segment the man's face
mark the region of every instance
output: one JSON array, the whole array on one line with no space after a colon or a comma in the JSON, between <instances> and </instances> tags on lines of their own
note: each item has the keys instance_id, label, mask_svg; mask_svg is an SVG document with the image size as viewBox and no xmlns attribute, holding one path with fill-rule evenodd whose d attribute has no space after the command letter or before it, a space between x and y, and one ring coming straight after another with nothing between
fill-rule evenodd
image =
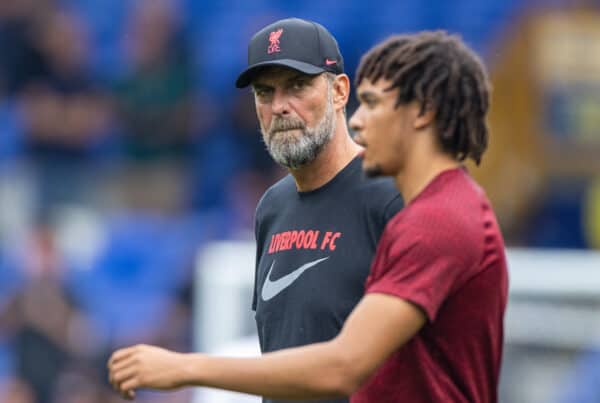
<instances>
[{"instance_id":1,"label":"man's face","mask_svg":"<svg viewBox=\"0 0 600 403\"><path fill-rule=\"evenodd\" d=\"M254 92L257 113L264 141L270 154L277 163L292 169L296 169L314 160L322 149L330 140L335 130L335 114L332 97L332 92L325 74L310 76L291 69L274 67L265 69L253 80L252 85Z\"/></svg>"},{"instance_id":2,"label":"man's face","mask_svg":"<svg viewBox=\"0 0 600 403\"><path fill-rule=\"evenodd\" d=\"M395 106L398 93L398 89L385 91L391 84L388 80L380 79L375 83L365 78L357 89L357 96L360 103L359 107L350 119L350 126L356 133L355 141L364 147L363 156L363 168L368 176L396 176L402 170L406 156L410 149L414 134L413 126L415 109L413 105L405 105Z\"/></svg>"}]
</instances>

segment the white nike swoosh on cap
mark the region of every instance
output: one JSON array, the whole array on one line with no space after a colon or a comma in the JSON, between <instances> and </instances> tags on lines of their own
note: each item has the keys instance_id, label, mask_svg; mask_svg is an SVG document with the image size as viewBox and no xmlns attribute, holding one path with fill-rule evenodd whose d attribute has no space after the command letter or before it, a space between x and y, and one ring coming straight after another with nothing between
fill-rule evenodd
<instances>
[{"instance_id":1,"label":"white nike swoosh on cap","mask_svg":"<svg viewBox=\"0 0 600 403\"><path fill-rule=\"evenodd\" d=\"M306 263L290 273L272 282L270 278L275 262L274 260L265 279L265 281L263 285L261 296L264 301L267 301L273 298L287 288L301 275L307 270L328 259L328 257L318 259L314 261Z\"/></svg>"}]
</instances>

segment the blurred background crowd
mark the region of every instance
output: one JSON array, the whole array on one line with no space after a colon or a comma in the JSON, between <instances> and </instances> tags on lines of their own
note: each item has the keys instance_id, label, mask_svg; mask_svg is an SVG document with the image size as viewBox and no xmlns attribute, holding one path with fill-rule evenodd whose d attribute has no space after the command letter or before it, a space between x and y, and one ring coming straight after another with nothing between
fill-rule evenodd
<instances>
[{"instance_id":1,"label":"blurred background crowd","mask_svg":"<svg viewBox=\"0 0 600 403\"><path fill-rule=\"evenodd\" d=\"M491 146L481 168L471 169L493 199L509 246L600 249L600 5L597 1L553 0L359 1L183 0L0 0L0 403L93 403L121 401L106 384L105 359L113 348L137 342L152 343L179 350L191 350L194 257L206 242L221 239L252 239L253 209L263 191L285 173L271 161L262 144L250 91L234 89L235 76L245 66L247 41L258 28L282 17L296 16L321 22L337 37L351 78L363 51L392 33L442 28L459 34L480 53L489 68L494 85ZM189 392L170 394L144 394L141 401L189 402ZM357 104L351 99L349 115Z\"/></svg>"}]
</instances>

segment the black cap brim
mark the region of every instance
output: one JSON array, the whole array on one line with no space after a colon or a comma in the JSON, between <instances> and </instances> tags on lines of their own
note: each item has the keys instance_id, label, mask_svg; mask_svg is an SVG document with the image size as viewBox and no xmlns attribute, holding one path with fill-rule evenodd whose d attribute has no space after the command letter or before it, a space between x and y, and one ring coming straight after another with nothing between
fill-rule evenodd
<instances>
[{"instance_id":1,"label":"black cap brim","mask_svg":"<svg viewBox=\"0 0 600 403\"><path fill-rule=\"evenodd\" d=\"M237 88L243 88L250 85L255 74L262 68L270 66L281 66L290 68L306 74L313 75L319 74L326 71L325 69L303 62L290 59L280 59L278 60L265 61L253 65L249 67L240 74L235 83Z\"/></svg>"}]
</instances>

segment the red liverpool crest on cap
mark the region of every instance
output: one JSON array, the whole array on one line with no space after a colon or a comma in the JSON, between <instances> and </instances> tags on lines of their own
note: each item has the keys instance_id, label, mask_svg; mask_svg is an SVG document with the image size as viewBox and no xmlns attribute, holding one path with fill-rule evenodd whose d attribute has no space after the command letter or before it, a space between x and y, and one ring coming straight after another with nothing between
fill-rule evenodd
<instances>
[{"instance_id":1,"label":"red liverpool crest on cap","mask_svg":"<svg viewBox=\"0 0 600 403\"><path fill-rule=\"evenodd\" d=\"M269 34L269 41L270 43L267 51L269 55L270 54L281 51L280 46L280 38L283 32L283 28L281 28L275 31L274 31Z\"/></svg>"}]
</instances>

